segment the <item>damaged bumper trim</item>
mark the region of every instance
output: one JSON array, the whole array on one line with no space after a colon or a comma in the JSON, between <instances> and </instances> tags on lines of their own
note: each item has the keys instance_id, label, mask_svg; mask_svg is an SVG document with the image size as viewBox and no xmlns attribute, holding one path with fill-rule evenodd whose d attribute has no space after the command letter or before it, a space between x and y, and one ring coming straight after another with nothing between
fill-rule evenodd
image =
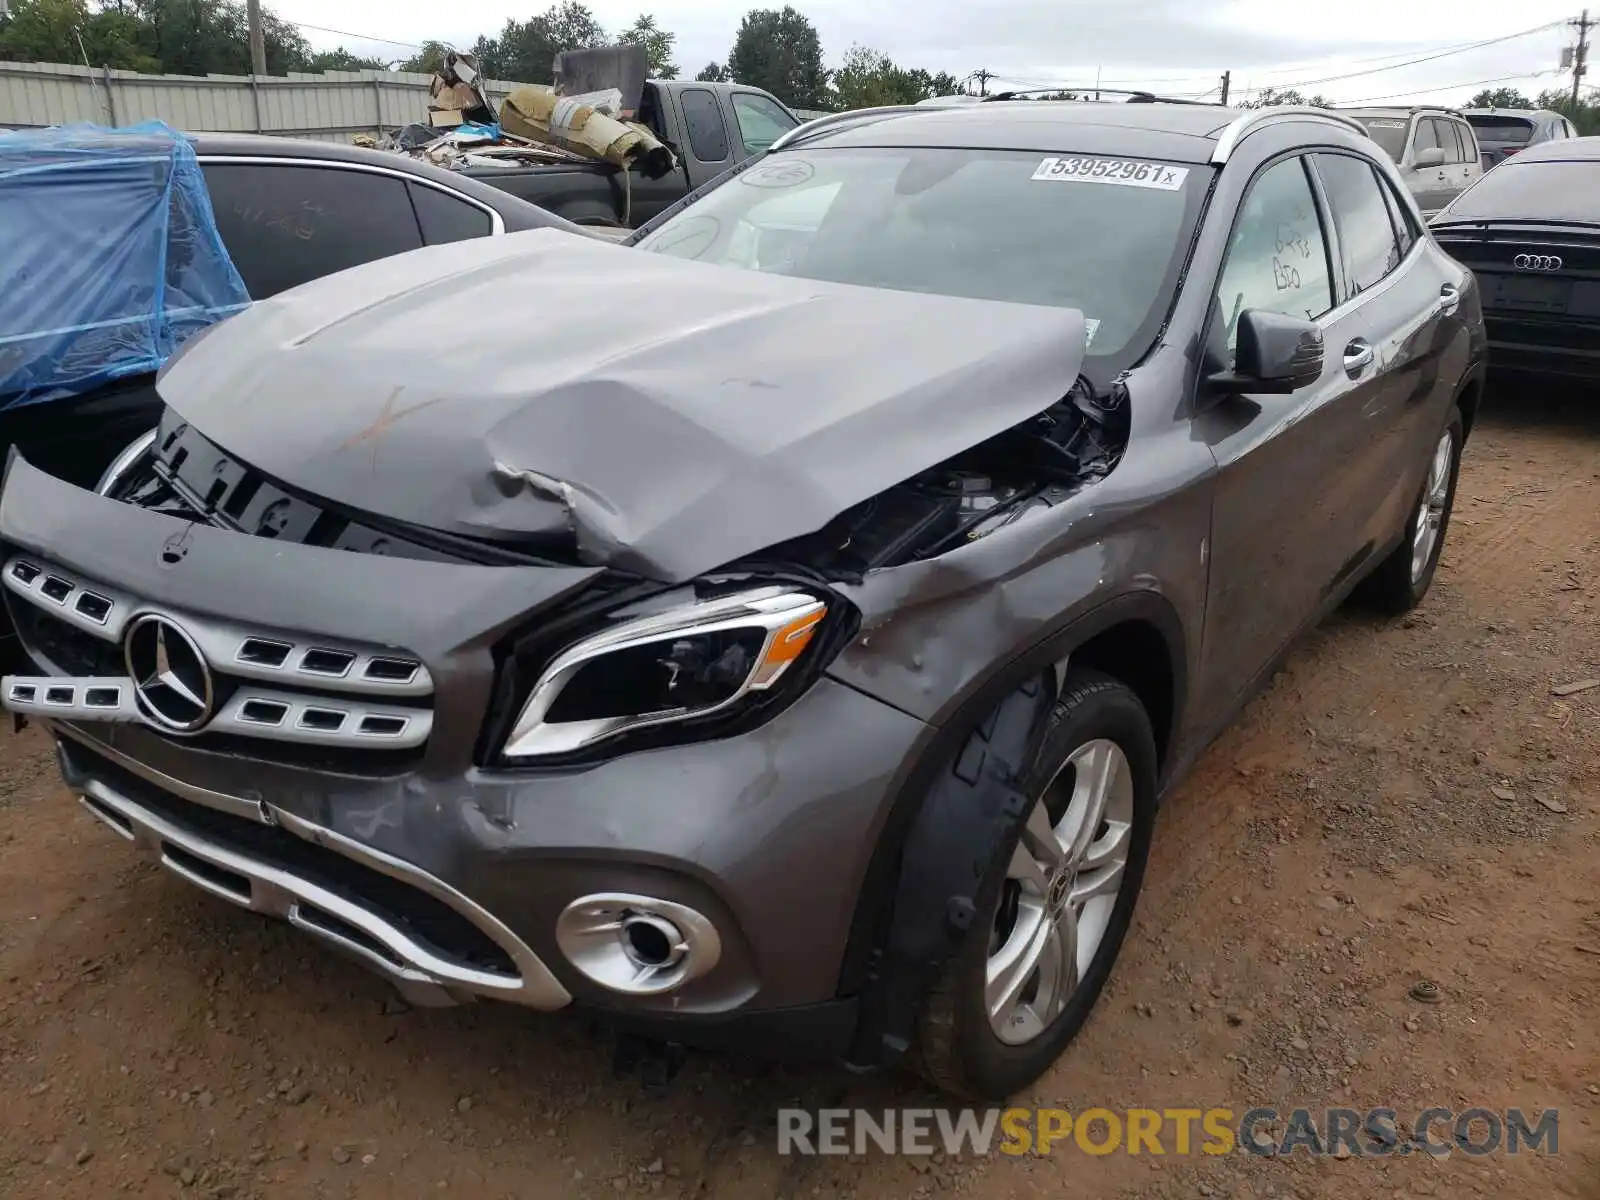
<instances>
[{"instance_id":1,"label":"damaged bumper trim","mask_svg":"<svg viewBox=\"0 0 1600 1200\"><path fill-rule=\"evenodd\" d=\"M516 974L505 974L460 961L419 940L377 907L335 892L292 870L165 815L104 780L68 769L69 780L87 809L115 832L152 853L166 869L215 896L255 912L281 919L350 957L387 979L413 1003L442 1007L485 996L548 1011L566 1007L572 997L529 948L496 919L450 886L418 869L298 817L270 808L273 823L295 836L405 883L445 904L494 942L516 968Z\"/></svg>"}]
</instances>

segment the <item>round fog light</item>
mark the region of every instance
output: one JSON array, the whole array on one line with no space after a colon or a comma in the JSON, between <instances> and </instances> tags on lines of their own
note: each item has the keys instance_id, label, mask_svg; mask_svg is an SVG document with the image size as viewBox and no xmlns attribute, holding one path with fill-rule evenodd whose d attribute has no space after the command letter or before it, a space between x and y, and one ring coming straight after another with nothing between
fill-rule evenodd
<instances>
[{"instance_id":1,"label":"round fog light","mask_svg":"<svg viewBox=\"0 0 1600 1200\"><path fill-rule=\"evenodd\" d=\"M674 902L638 895L609 893L586 896L571 902L556 921L556 940L562 952L579 972L607 989L624 994L645 995L666 993L710 971L721 956L720 938L710 920L697 911Z\"/></svg>"}]
</instances>

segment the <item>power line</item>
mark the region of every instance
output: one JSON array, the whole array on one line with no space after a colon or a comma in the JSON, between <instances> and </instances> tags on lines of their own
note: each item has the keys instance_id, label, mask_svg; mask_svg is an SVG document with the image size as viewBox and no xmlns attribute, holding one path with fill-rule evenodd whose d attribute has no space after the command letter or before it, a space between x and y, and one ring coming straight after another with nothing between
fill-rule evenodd
<instances>
[{"instance_id":1,"label":"power line","mask_svg":"<svg viewBox=\"0 0 1600 1200\"><path fill-rule=\"evenodd\" d=\"M1396 70L1499 44L1560 27L1565 21L1555 21L1515 33L1487 39L1397 63L1365 70L1280 84L1271 85L1274 90L1296 89ZM1266 89L1248 89L1257 92Z\"/></svg>"},{"instance_id":2,"label":"power line","mask_svg":"<svg viewBox=\"0 0 1600 1200\"><path fill-rule=\"evenodd\" d=\"M1356 107L1381 101L1487 85L1492 84L1539 78L1551 74L1550 69L1487 79L1453 83L1417 89L1409 92L1395 93L1349 101L1341 101L1339 107Z\"/></svg>"},{"instance_id":3,"label":"power line","mask_svg":"<svg viewBox=\"0 0 1600 1200\"><path fill-rule=\"evenodd\" d=\"M329 28L285 18L288 23L303 29L366 41L418 50L425 49L421 45L372 35Z\"/></svg>"},{"instance_id":4,"label":"power line","mask_svg":"<svg viewBox=\"0 0 1600 1200\"><path fill-rule=\"evenodd\" d=\"M1357 66L1373 63L1387 64L1370 70L1350 72L1324 78L1241 89L1247 92L1260 92L1270 86L1275 90L1296 88L1387 71L1447 57L1556 28L1565 22L1559 20L1530 29L1489 39L1427 47L1413 47L1407 50L1350 60L1346 65ZM1197 74L1183 76L1136 79L1101 79L1101 86L1147 87L1216 79L1215 73ZM1248 73L1253 77L1304 71L1310 64L1301 62L1273 67L1253 68ZM1002 77L1011 82L1024 84L1029 87L1052 87L1069 88L1083 85L1065 81L1020 80L1014 77ZM1388 62L1394 59L1404 59L1399 62Z\"/></svg>"}]
</instances>

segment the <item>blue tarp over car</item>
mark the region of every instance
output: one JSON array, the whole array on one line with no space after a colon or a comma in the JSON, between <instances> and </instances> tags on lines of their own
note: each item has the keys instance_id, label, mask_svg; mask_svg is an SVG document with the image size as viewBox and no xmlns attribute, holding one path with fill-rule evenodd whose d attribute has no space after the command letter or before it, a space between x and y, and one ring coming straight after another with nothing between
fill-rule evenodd
<instances>
[{"instance_id":1,"label":"blue tarp over car","mask_svg":"<svg viewBox=\"0 0 1600 1200\"><path fill-rule=\"evenodd\" d=\"M118 129L81 124L0 134L0 410L83 393L113 380L154 371L192 334L249 305L248 293L217 232L206 186L190 140L161 122L150 122Z\"/></svg>"}]
</instances>

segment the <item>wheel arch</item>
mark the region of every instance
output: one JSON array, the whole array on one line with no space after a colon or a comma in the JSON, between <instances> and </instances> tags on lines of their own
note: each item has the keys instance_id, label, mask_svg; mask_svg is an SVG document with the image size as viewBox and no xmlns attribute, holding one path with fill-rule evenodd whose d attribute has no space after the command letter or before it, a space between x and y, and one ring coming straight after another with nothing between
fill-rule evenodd
<instances>
[{"instance_id":1,"label":"wheel arch","mask_svg":"<svg viewBox=\"0 0 1600 1200\"><path fill-rule=\"evenodd\" d=\"M900 773L886 818L860 888L840 976L839 995L861 997L853 1061L868 1066L895 1058L907 1048L928 985L964 930L963 911L980 871L1025 801L1009 784L1037 746L1069 665L1082 663L1120 680L1142 700L1154 728L1162 787L1181 721L1187 680L1187 646L1181 622L1169 599L1151 588L1110 598L1057 628L984 678L939 725L915 760ZM962 755L974 758L967 776L970 803L953 805L933 796L940 781L960 774ZM973 756L968 743L982 740L984 753Z\"/></svg>"}]
</instances>

